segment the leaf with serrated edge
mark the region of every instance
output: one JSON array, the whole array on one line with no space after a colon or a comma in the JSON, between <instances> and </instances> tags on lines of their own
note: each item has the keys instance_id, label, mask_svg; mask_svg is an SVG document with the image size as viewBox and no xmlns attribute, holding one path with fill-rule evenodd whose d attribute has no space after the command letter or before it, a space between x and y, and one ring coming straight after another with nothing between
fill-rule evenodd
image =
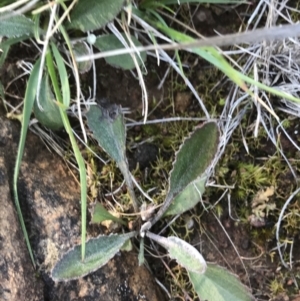
<instances>
[{"instance_id":1,"label":"leaf with serrated edge","mask_svg":"<svg viewBox=\"0 0 300 301\"><path fill-rule=\"evenodd\" d=\"M112 50L121 49L125 47L120 40L113 34L108 35L98 36L94 45L97 48L102 52ZM105 58L106 62L111 65L115 67L119 67L125 70L135 69L135 64L130 54L124 54L122 55L113 56ZM141 52L139 56L135 54L139 66L140 65L146 61L146 52ZM130 38L134 45L137 47L143 45L132 35ZM124 33L122 36L129 46L130 46L128 39Z\"/></svg>"},{"instance_id":2,"label":"leaf with serrated edge","mask_svg":"<svg viewBox=\"0 0 300 301\"><path fill-rule=\"evenodd\" d=\"M141 233L148 230L162 217L169 207L176 196L186 188L190 184L202 176L203 176L206 170L212 162L216 154L219 143L219 129L216 122L212 121L209 121L195 128L195 130L184 141L176 154L176 158L173 164L173 168L170 174L169 183L170 185L168 194L164 202L159 210L152 220L144 224L141 229Z\"/></svg>"},{"instance_id":3,"label":"leaf with serrated edge","mask_svg":"<svg viewBox=\"0 0 300 301\"><path fill-rule=\"evenodd\" d=\"M189 276L194 288L198 295L201 300L218 301L253 301L254 299L249 292L249 289L241 283L237 277L224 268L217 265L208 263L206 272L201 275L189 271Z\"/></svg>"},{"instance_id":4,"label":"leaf with serrated edge","mask_svg":"<svg viewBox=\"0 0 300 301\"><path fill-rule=\"evenodd\" d=\"M166 249L167 249L171 258L176 260L178 263L189 271L191 271L197 274L203 274L206 270L206 263L202 255L193 246L177 237L171 236L166 238L152 233L150 232L146 232L146 236L155 241Z\"/></svg>"},{"instance_id":5,"label":"leaf with serrated edge","mask_svg":"<svg viewBox=\"0 0 300 301\"><path fill-rule=\"evenodd\" d=\"M86 252L84 261L81 260L81 245L76 246L63 255L63 256L56 264L52 271L52 275L53 280L58 281L66 281L76 279L84 276L98 269L104 265L117 253L127 240L135 236L136 232L130 232L126 234L105 236L100 235L99 237L91 239L86 242Z\"/></svg>"},{"instance_id":6,"label":"leaf with serrated edge","mask_svg":"<svg viewBox=\"0 0 300 301\"><path fill-rule=\"evenodd\" d=\"M83 32L96 30L101 28L111 21L116 17L123 7L125 2L124 0L87 0L83 1L78 1L77 5L74 8L71 13L71 21L66 28L79 29L83 31Z\"/></svg>"},{"instance_id":7,"label":"leaf with serrated edge","mask_svg":"<svg viewBox=\"0 0 300 301\"><path fill-rule=\"evenodd\" d=\"M190 136L184 141L176 155L176 156L170 176L170 186L168 194L174 196L184 189L189 184L203 174L215 156L219 140L219 131L216 122L207 122L195 129Z\"/></svg>"}]
</instances>

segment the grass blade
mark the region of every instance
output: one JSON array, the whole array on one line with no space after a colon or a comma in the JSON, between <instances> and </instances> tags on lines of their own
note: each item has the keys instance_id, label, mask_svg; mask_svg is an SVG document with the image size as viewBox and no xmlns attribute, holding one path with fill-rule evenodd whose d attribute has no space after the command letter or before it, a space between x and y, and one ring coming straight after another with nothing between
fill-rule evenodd
<instances>
[{"instance_id":1,"label":"grass blade","mask_svg":"<svg viewBox=\"0 0 300 301\"><path fill-rule=\"evenodd\" d=\"M87 190L86 171L85 164L79 149L70 124L68 116L66 112L63 107L64 106L59 106L59 109L64 126L65 129L69 137L76 160L78 165L80 178L81 192L81 256L83 261L85 254L86 229L86 222L87 200ZM60 90L59 85L54 66L53 62L53 58L50 51L46 54L46 61L48 70L52 83L54 91L56 98L60 104L66 103L70 100L63 99L63 96Z\"/></svg>"},{"instance_id":2,"label":"grass blade","mask_svg":"<svg viewBox=\"0 0 300 301\"><path fill-rule=\"evenodd\" d=\"M22 124L20 137L14 172L13 181L13 189L14 199L19 219L26 243L32 262L35 268L35 262L28 235L22 214L19 201L17 187L17 183L22 159L24 151L25 143L26 138L31 114L36 95L37 89L38 76L40 65L40 59L35 64L32 70L28 81L26 90L25 94L23 111L22 120Z\"/></svg>"},{"instance_id":3,"label":"grass blade","mask_svg":"<svg viewBox=\"0 0 300 301\"><path fill-rule=\"evenodd\" d=\"M55 44L51 42L51 47L56 63L60 79L62 94L63 103L66 108L69 108L70 104L70 88L68 78L68 76L64 62L64 61Z\"/></svg>"}]
</instances>

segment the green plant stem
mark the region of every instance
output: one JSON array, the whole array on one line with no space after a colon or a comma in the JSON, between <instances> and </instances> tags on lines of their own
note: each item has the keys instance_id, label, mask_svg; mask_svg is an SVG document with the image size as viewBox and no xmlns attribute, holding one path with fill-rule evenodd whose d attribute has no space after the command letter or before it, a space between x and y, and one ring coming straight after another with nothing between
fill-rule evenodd
<instances>
[{"instance_id":1,"label":"green plant stem","mask_svg":"<svg viewBox=\"0 0 300 301\"><path fill-rule=\"evenodd\" d=\"M130 172L128 168L127 162L122 161L117 163L123 175L127 186L128 192L132 201L135 213L139 211L139 204L136 198L136 196L134 192L133 181L132 181Z\"/></svg>"}]
</instances>

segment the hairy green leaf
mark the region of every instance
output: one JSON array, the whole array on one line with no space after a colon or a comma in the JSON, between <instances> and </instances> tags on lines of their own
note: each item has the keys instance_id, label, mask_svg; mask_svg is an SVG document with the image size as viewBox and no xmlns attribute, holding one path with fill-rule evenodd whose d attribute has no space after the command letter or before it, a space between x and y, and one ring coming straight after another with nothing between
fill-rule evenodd
<instances>
[{"instance_id":1,"label":"hairy green leaf","mask_svg":"<svg viewBox=\"0 0 300 301\"><path fill-rule=\"evenodd\" d=\"M127 225L123 220L118 218L111 214L105 209L103 205L98 202L97 202L94 208L92 215L91 223L100 223L107 220L111 220L124 225L127 226Z\"/></svg>"},{"instance_id":2,"label":"hairy green leaf","mask_svg":"<svg viewBox=\"0 0 300 301\"><path fill-rule=\"evenodd\" d=\"M146 236L155 241L162 246L168 250L169 255L172 259L176 259L177 262L188 270L193 272L198 275L203 274L206 270L206 263L204 259L197 249L193 247L193 246L177 237L171 236L167 238L154 234L150 232L146 232Z\"/></svg>"},{"instance_id":3,"label":"hairy green leaf","mask_svg":"<svg viewBox=\"0 0 300 301\"><path fill-rule=\"evenodd\" d=\"M30 19L20 14L13 14L14 13L12 12L8 12L8 14L12 14L13 15L8 18L5 18L5 16L2 12L0 15L0 36L4 36L10 38L25 36L29 36L27 37L33 36L34 32L34 22Z\"/></svg>"},{"instance_id":4,"label":"hairy green leaf","mask_svg":"<svg viewBox=\"0 0 300 301\"><path fill-rule=\"evenodd\" d=\"M111 21L116 17L123 7L125 2L124 0L85 0L83 1L78 1L78 3L72 11L71 14L71 23L69 23L68 28L76 29L80 29L84 32L91 31L104 27L107 23Z\"/></svg>"},{"instance_id":5,"label":"hairy green leaf","mask_svg":"<svg viewBox=\"0 0 300 301\"><path fill-rule=\"evenodd\" d=\"M187 208L197 200L200 200L199 194L203 189L200 178L205 178L205 171L212 162L216 154L219 142L219 129L216 122L210 121L199 126L191 133L190 137L186 138L177 153L169 179L170 187L165 201L158 212L151 221L149 221L142 226L141 232L144 232L150 229L165 213L170 206L175 197L179 195L175 205L175 209L183 212L185 204L179 204L187 198L192 192L193 198L190 203L187 204ZM199 187L198 190L192 191L192 186L188 187L194 182L198 183Z\"/></svg>"},{"instance_id":6,"label":"hairy green leaf","mask_svg":"<svg viewBox=\"0 0 300 301\"><path fill-rule=\"evenodd\" d=\"M175 197L170 206L165 213L164 216L181 214L182 213L193 208L201 199L203 194L204 194L205 189L205 185L207 178L203 176L191 183L181 192Z\"/></svg>"},{"instance_id":7,"label":"hairy green leaf","mask_svg":"<svg viewBox=\"0 0 300 301\"><path fill-rule=\"evenodd\" d=\"M113 34L98 36L94 45L96 47L101 51L106 51L120 49L124 48L124 46L120 40ZM124 54L122 55L112 56L105 58L106 62L111 65L115 67L119 67L125 70L129 70L135 68L135 65L131 55L129 54ZM142 52L138 55L135 55L138 65L140 65L146 61L146 52ZM133 35L130 38L132 42L136 47L141 46L141 44ZM125 34L122 34L122 36L130 48L131 45L127 38Z\"/></svg>"},{"instance_id":8,"label":"hairy green leaf","mask_svg":"<svg viewBox=\"0 0 300 301\"><path fill-rule=\"evenodd\" d=\"M55 266L52 271L52 278L56 281L66 281L79 278L84 276L98 269L107 263L120 249L124 244L127 241L131 238L137 233L133 232L129 232L129 233L120 235L100 236L96 238L91 239L86 242L86 252L84 261L81 260L81 247L82 246L78 245L63 255L63 257L59 260Z\"/></svg>"},{"instance_id":9,"label":"hairy green leaf","mask_svg":"<svg viewBox=\"0 0 300 301\"><path fill-rule=\"evenodd\" d=\"M129 193L133 203L135 211L137 212L139 207L135 195L132 181L130 172L128 167L127 160L125 152L126 146L126 132L124 120L123 115L121 111L121 107L114 104L115 105L110 105L106 108L98 106L91 106L89 110L86 115L89 127L99 144L108 154L111 157L115 160L123 175L127 185Z\"/></svg>"},{"instance_id":10,"label":"hairy green leaf","mask_svg":"<svg viewBox=\"0 0 300 301\"><path fill-rule=\"evenodd\" d=\"M39 96L39 102L42 108L42 110L38 107L37 100L35 101L33 109L35 116L40 123L46 127L52 130L57 130L62 129L64 125L57 105L55 102L55 98L50 85L48 74L42 78Z\"/></svg>"},{"instance_id":11,"label":"hairy green leaf","mask_svg":"<svg viewBox=\"0 0 300 301\"><path fill-rule=\"evenodd\" d=\"M254 300L254 299L249 292L249 289L243 285L235 275L231 273L227 270L217 265L213 264L208 264L206 272L202 275L189 271L189 276L194 288L198 295L201 300L218 301L250 301Z\"/></svg>"},{"instance_id":12,"label":"hairy green leaf","mask_svg":"<svg viewBox=\"0 0 300 301\"><path fill-rule=\"evenodd\" d=\"M121 107L114 104L106 108L98 106L91 106L89 110L86 115L89 127L99 144L117 163L119 162L126 161L125 151L126 135L125 126L122 113L121 112Z\"/></svg>"},{"instance_id":13,"label":"hairy green leaf","mask_svg":"<svg viewBox=\"0 0 300 301\"><path fill-rule=\"evenodd\" d=\"M216 122L208 122L196 128L192 134L184 141L176 155L176 157L170 177L170 187L168 195L174 196L183 190L188 185L202 175L211 163L216 153L219 141L219 130Z\"/></svg>"}]
</instances>

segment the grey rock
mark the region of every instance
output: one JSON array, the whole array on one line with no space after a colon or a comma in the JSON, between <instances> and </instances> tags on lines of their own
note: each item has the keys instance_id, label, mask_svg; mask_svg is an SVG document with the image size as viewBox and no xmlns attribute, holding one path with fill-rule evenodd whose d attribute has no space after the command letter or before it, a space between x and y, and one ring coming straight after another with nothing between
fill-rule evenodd
<instances>
[{"instance_id":1,"label":"grey rock","mask_svg":"<svg viewBox=\"0 0 300 301\"><path fill-rule=\"evenodd\" d=\"M15 132L19 133L19 128L16 123L0 117L0 184L2 196L6 196L1 199L0 228L0 248L1 252L0 273L0 300L18 301L22 300L69 301L95 301L113 301L164 300L150 272L144 267L138 267L137 254L125 252L119 254L104 267L85 277L74 281L54 283L50 276L53 266L63 253L76 244L80 243L80 195L79 186L74 177L60 158L51 154L37 137L30 133L28 135L19 180L19 196L31 243L38 266L38 279L32 267L16 215L8 182L8 178L11 182L13 167L15 160L18 138ZM30 292L31 296L20 297L23 292ZM6 292L6 299L2 298ZM44 293L41 292L44 285Z\"/></svg>"},{"instance_id":2,"label":"grey rock","mask_svg":"<svg viewBox=\"0 0 300 301\"><path fill-rule=\"evenodd\" d=\"M36 277L36 273L30 260L29 254L24 240L20 225L12 198L12 194L8 180L11 176L10 167L7 160L11 151L12 135L10 122L0 119L0 195L1 193L0 202L0 301L29 301L27 300L37 301L44 300L43 295L43 285L42 280Z\"/></svg>"}]
</instances>

